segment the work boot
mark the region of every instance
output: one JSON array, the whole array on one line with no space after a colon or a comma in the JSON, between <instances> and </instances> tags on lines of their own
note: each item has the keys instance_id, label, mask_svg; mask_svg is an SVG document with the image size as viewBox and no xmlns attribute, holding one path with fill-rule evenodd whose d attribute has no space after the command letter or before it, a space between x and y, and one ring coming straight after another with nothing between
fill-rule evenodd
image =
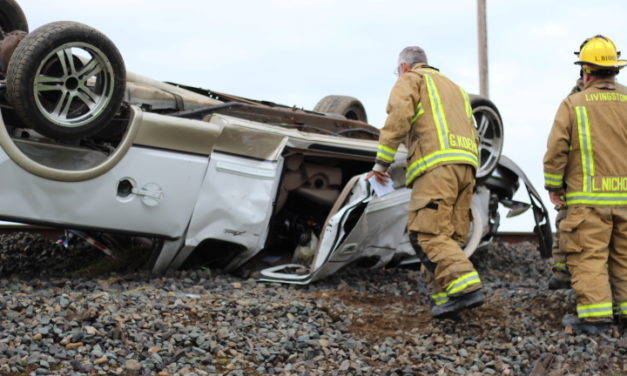
<instances>
[{"instance_id":1,"label":"work boot","mask_svg":"<svg viewBox=\"0 0 627 376\"><path fill-rule=\"evenodd\" d=\"M571 284L570 280L571 278L570 274L560 271L556 271L554 270L552 275L548 283L548 287L550 290L569 289L571 288Z\"/></svg>"},{"instance_id":2,"label":"work boot","mask_svg":"<svg viewBox=\"0 0 627 376\"><path fill-rule=\"evenodd\" d=\"M481 289L478 289L469 293L455 297L449 297L448 301L439 305L434 305L432 308L432 316L435 318L447 318L454 317L459 312L464 309L480 306L485 301L485 295Z\"/></svg>"},{"instance_id":3,"label":"work boot","mask_svg":"<svg viewBox=\"0 0 627 376\"><path fill-rule=\"evenodd\" d=\"M570 289L571 285L570 280L566 280L558 278L554 276L549 280L548 284L548 288L551 290Z\"/></svg>"},{"instance_id":4,"label":"work boot","mask_svg":"<svg viewBox=\"0 0 627 376\"><path fill-rule=\"evenodd\" d=\"M571 314L567 314L562 318L562 323L565 327L570 326L576 334L583 334L596 335L608 331L611 327L611 321L588 321L582 320L575 315Z\"/></svg>"}]
</instances>

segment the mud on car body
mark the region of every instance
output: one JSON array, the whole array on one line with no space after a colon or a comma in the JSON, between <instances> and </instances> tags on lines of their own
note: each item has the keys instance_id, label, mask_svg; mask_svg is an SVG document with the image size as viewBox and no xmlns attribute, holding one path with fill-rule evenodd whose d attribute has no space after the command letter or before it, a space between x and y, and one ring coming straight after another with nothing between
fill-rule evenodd
<instances>
[{"instance_id":1,"label":"mud on car body","mask_svg":"<svg viewBox=\"0 0 627 376\"><path fill-rule=\"evenodd\" d=\"M402 148L392 169L396 190L389 195L377 197L364 177L372 166L377 147L378 129L368 124L364 107L355 97L325 96L312 111L230 95L197 87L161 82L125 71L122 55L107 37L87 25L67 21L48 24L22 36L9 57L1 84L0 115L0 174L8 178L0 187L0 219L77 230L82 233L145 239L154 245L149 267L156 272L202 263L235 271L263 251L292 255L297 263L263 270L261 279L304 284L323 277L356 260L367 259L377 266L393 261L410 262L416 258L403 231L410 190L403 187L404 155ZM499 226L498 205L510 206L514 215L532 207L543 254L550 248L550 230L546 208L522 171L501 153L503 144L503 125L496 106L486 98L471 96L472 106L481 141L477 188L473 198L471 230L463 248L468 255L491 241ZM4 36L20 28L26 33L29 29L16 1L4 0L0 2L0 22ZM530 204L511 200L522 179L529 193ZM0 49L10 50L3 38Z\"/></svg>"}]
</instances>

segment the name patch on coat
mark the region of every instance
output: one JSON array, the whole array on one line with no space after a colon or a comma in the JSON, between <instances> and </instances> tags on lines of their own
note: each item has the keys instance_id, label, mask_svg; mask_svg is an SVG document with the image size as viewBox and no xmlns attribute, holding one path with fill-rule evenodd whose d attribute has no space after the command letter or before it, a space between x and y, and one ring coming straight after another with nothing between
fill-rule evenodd
<instances>
[{"instance_id":1,"label":"name patch on coat","mask_svg":"<svg viewBox=\"0 0 627 376\"><path fill-rule=\"evenodd\" d=\"M450 134L448 135L449 141L449 145L452 147L461 148L469 150L476 153L478 152L477 143L471 138L459 135Z\"/></svg>"},{"instance_id":2,"label":"name patch on coat","mask_svg":"<svg viewBox=\"0 0 627 376\"><path fill-rule=\"evenodd\" d=\"M614 192L627 192L627 177L594 177L592 188L593 191Z\"/></svg>"},{"instance_id":3,"label":"name patch on coat","mask_svg":"<svg viewBox=\"0 0 627 376\"><path fill-rule=\"evenodd\" d=\"M585 98L587 102L602 101L614 101L627 102L627 94L618 93L614 92L608 92L606 93L591 93L585 94Z\"/></svg>"}]
</instances>

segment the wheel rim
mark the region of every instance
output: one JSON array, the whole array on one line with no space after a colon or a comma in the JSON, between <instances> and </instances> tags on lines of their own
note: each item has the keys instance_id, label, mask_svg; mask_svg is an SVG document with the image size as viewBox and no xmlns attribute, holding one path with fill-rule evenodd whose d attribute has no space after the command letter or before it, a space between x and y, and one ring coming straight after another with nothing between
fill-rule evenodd
<instances>
[{"instance_id":1,"label":"wheel rim","mask_svg":"<svg viewBox=\"0 0 627 376\"><path fill-rule=\"evenodd\" d=\"M59 126L73 128L83 126L99 116L106 108L111 99L113 93L115 76L113 67L103 52L92 45L81 42L71 42L58 47L48 54L42 61L37 70L34 82L34 95L37 107L43 116L49 121Z\"/></svg>"},{"instance_id":2,"label":"wheel rim","mask_svg":"<svg viewBox=\"0 0 627 376\"><path fill-rule=\"evenodd\" d=\"M478 135L480 140L479 149L479 157L480 165L478 170L476 176L480 178L489 175L498 163L501 154L503 143L503 129L499 115L492 108L485 106L479 106L473 109L473 114L475 119Z\"/></svg>"}]
</instances>

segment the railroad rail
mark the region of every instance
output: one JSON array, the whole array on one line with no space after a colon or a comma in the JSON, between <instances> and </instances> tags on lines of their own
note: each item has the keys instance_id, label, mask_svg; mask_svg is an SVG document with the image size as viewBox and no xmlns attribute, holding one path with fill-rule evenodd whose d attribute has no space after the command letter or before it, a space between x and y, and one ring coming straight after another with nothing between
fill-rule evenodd
<instances>
[{"instance_id":1,"label":"railroad rail","mask_svg":"<svg viewBox=\"0 0 627 376\"><path fill-rule=\"evenodd\" d=\"M62 229L50 227L6 222L7 223L0 223L0 233L8 233L20 231L41 233L45 238L55 239L64 233ZM494 238L494 241L508 243L537 242L537 236L532 232L497 232Z\"/></svg>"},{"instance_id":2,"label":"railroad rail","mask_svg":"<svg viewBox=\"0 0 627 376\"><path fill-rule=\"evenodd\" d=\"M515 243L528 242L537 243L538 239L536 234L532 232L497 232L494 238L494 241L508 243Z\"/></svg>"}]
</instances>

